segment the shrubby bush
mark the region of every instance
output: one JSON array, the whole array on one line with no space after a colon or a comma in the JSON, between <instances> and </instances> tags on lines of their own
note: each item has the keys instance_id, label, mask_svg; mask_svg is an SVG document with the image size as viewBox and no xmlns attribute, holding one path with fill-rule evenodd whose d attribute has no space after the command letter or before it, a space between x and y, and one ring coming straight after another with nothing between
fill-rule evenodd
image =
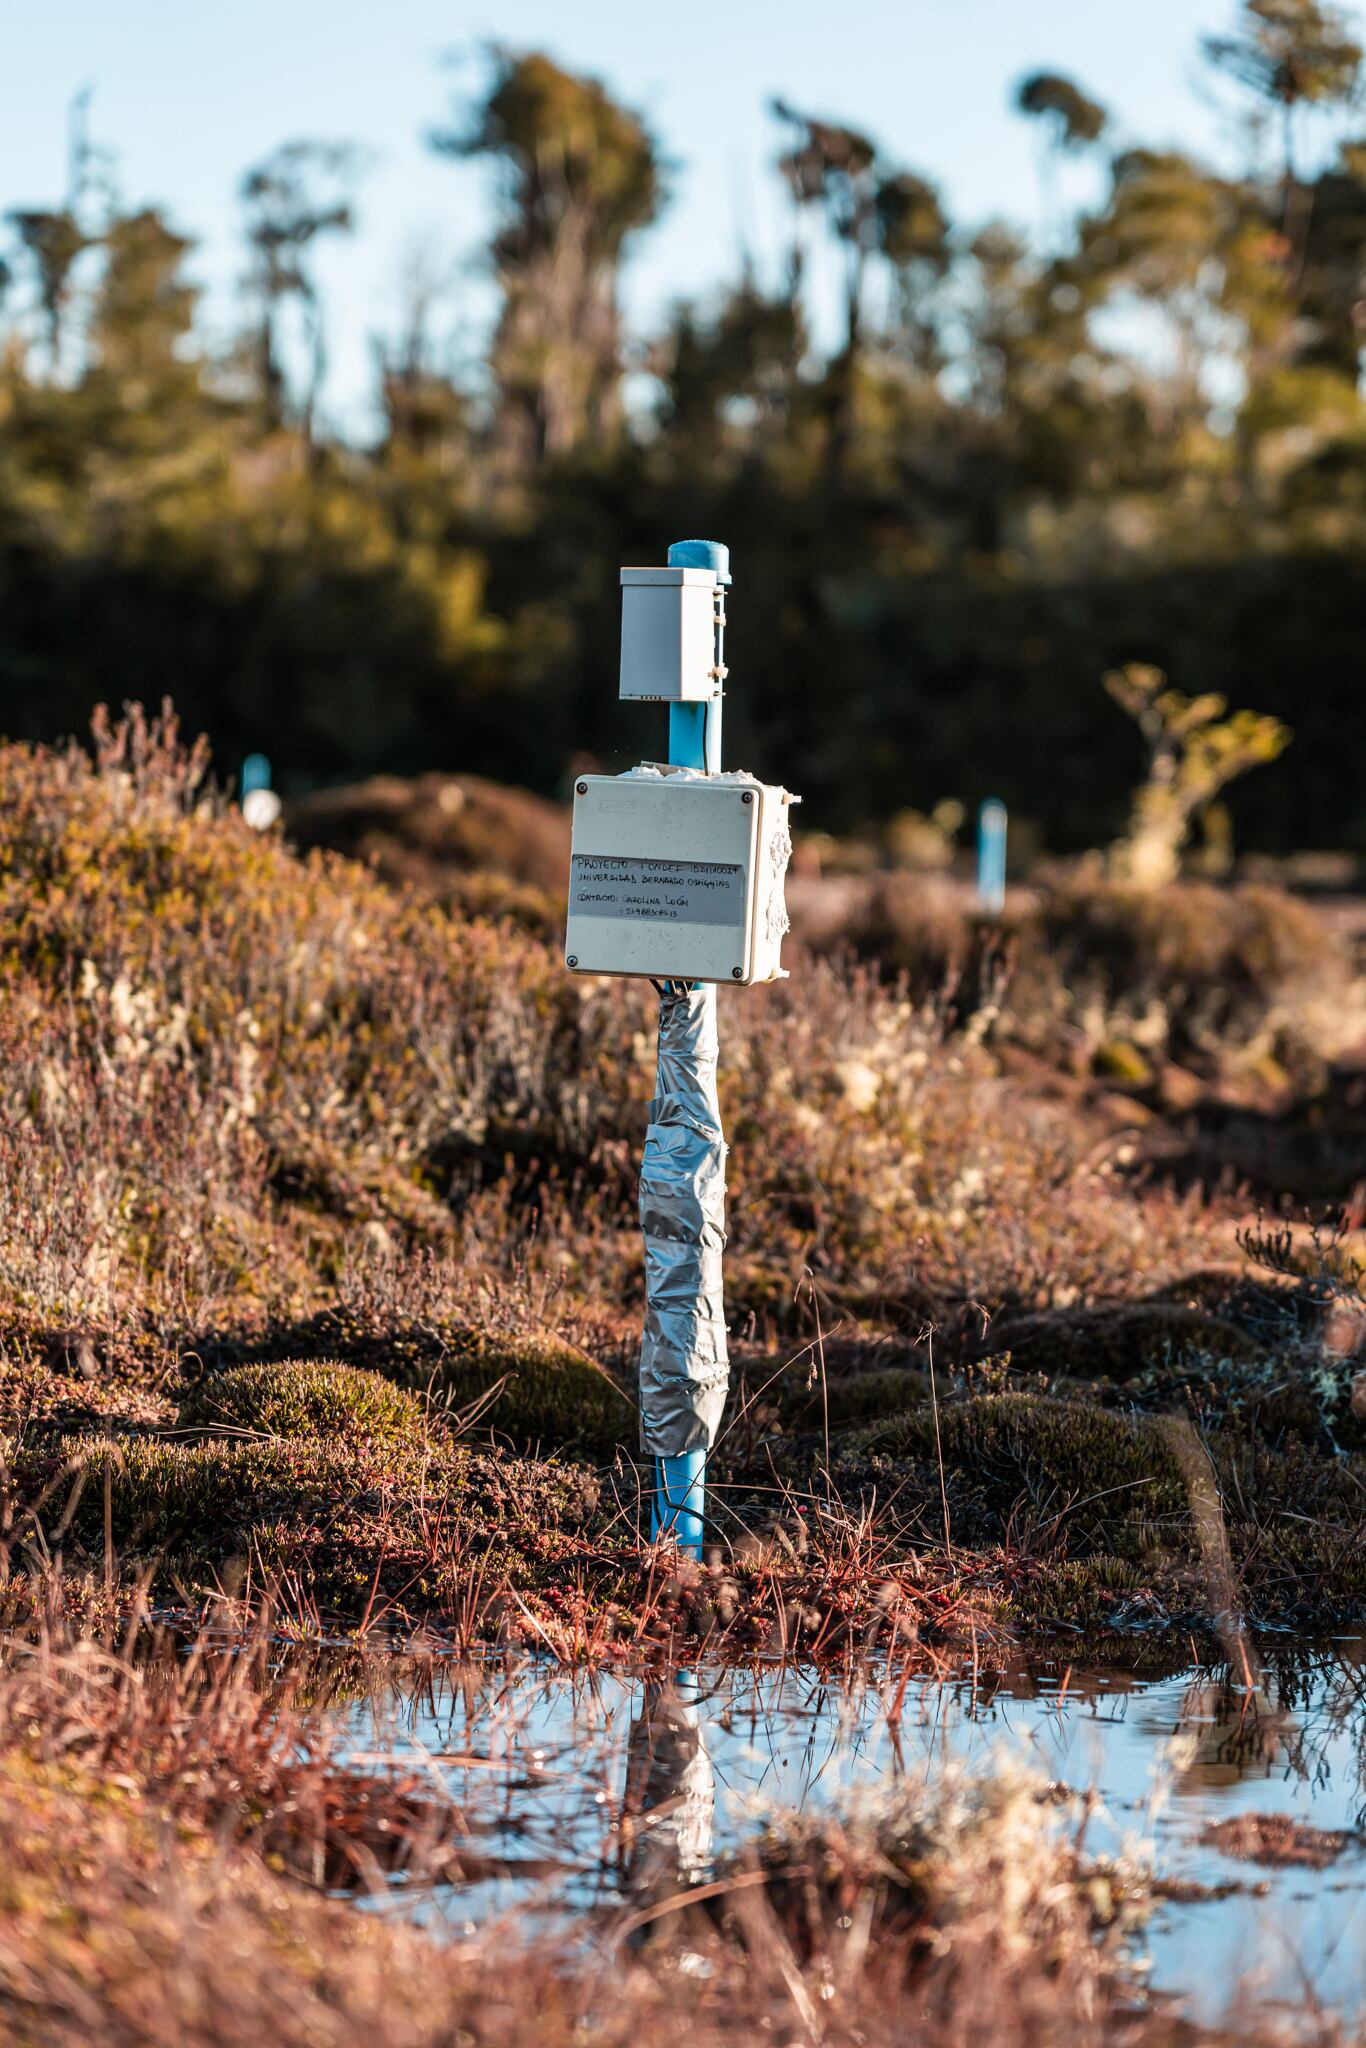
<instances>
[{"instance_id":1,"label":"shrubby bush","mask_svg":"<svg viewBox=\"0 0 1366 2048\"><path fill-rule=\"evenodd\" d=\"M848 886L847 917L834 937L921 989L945 988L956 1014L1000 1042L1023 1045L1063 1065L1143 1083L1166 1062L1183 1063L1211 1082L1259 1068L1268 1078L1313 1083L1325 1064L1360 1044L1366 1029L1366 983L1348 937L1308 904L1274 887L1246 884L1226 888L1192 881L1146 891L1083 873L1021 899L1001 922L980 920L968 890L941 881L888 872Z\"/></svg>"},{"instance_id":2,"label":"shrubby bush","mask_svg":"<svg viewBox=\"0 0 1366 2048\"><path fill-rule=\"evenodd\" d=\"M634 1179L653 1076L653 996L633 983L570 980L554 951L524 931L403 897L336 855L295 856L276 836L252 834L206 783L203 754L180 746L172 720L134 716L96 731L96 752L0 747L0 1102L0 1241L11 1298L48 1325L107 1319L112 1307L200 1324L269 1302L280 1318L324 1303L358 1247L383 1264L426 1245L510 1278L530 1263L565 1302L618 1301L632 1324L641 1282ZM946 1039L934 1009L864 973L815 964L774 988L724 996L722 1098L730 1146L731 1301L776 1328L800 1319L795 1296L808 1270L838 1310L886 1318L944 1315L962 1298L1047 1304L1061 1288L1124 1290L1141 1242L1148 1285L1199 1257L1200 1221L1159 1197L1139 1206L1087 1162L1094 1133L1011 1084L970 1036Z\"/></svg>"}]
</instances>

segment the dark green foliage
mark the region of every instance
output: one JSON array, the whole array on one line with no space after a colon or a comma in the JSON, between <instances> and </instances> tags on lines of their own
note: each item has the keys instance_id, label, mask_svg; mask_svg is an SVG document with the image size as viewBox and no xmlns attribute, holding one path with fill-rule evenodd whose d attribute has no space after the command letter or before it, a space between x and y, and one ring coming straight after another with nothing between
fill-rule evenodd
<instances>
[{"instance_id":1,"label":"dark green foliage","mask_svg":"<svg viewBox=\"0 0 1366 2048\"><path fill-rule=\"evenodd\" d=\"M340 1419L353 1402L362 1416L384 1418L393 1403L393 1428L376 1426L374 1434L421 1438L427 1418L444 1430L465 1424L473 1440L492 1434L525 1450L568 1451L607 1460L619 1446L634 1449L639 1431L634 1404L608 1373L574 1350L544 1334L492 1335L447 1317L383 1319L331 1308L299 1322L283 1324L263 1340L224 1335L208 1348L223 1358L246 1355L252 1361L209 1376L190 1396L183 1415L191 1423L219 1419L224 1393L248 1415L264 1397L283 1415L279 1434L311 1434L285 1426L291 1414L304 1421L306 1405L335 1403ZM305 1345L345 1360L345 1364L298 1366L287 1359Z\"/></svg>"},{"instance_id":2,"label":"dark green foliage","mask_svg":"<svg viewBox=\"0 0 1366 2048\"><path fill-rule=\"evenodd\" d=\"M1000 1541L1012 1524L1045 1549L1084 1554L1098 1551L1136 1560L1187 1547L1188 1491L1180 1469L1158 1424L1068 1402L1006 1393L940 1405L937 1440L955 1489L951 1497L964 1541ZM845 1456L855 1464L867 1457L914 1470L924 1487L938 1460L934 1410L926 1403L852 1438Z\"/></svg>"},{"instance_id":3,"label":"dark green foliage","mask_svg":"<svg viewBox=\"0 0 1366 2048\"><path fill-rule=\"evenodd\" d=\"M926 1398L929 1390L928 1375L923 1370L891 1368L858 1373L831 1375L823 1391L819 1377L814 1383L804 1369L796 1383L782 1385L779 1397L784 1426L799 1430L820 1430L827 1419L831 1430L845 1429L872 1419L900 1415Z\"/></svg>"},{"instance_id":4,"label":"dark green foliage","mask_svg":"<svg viewBox=\"0 0 1366 2048\"><path fill-rule=\"evenodd\" d=\"M1214 690L1294 727L1286 761L1233 793L1239 846L1366 845L1343 759L1360 727L1361 613L1357 583L1366 495L1356 319L1366 215L1360 146L1348 145L1314 182L1217 174L1178 152L1131 146L1066 248L1031 251L1000 231L959 232L928 178L885 156L855 122L783 106L789 187L833 241L845 281L845 334L823 361L812 349L802 230L780 283L744 276L640 343L659 392L655 418L633 417L624 400L620 263L662 207L666 168L641 116L542 53L496 49L478 105L460 107L435 142L492 170L500 207L489 258L502 300L486 375L457 388L435 342L430 286L379 370L388 432L367 452L327 444L312 405L324 358L318 239L350 225L354 154L345 144L286 143L247 176L252 352L224 377L186 335L194 305L188 237L145 205L99 218L90 196L13 215L16 323L0 356L0 693L8 732L37 739L83 729L93 702L173 694L227 771L265 741L287 790L383 770L472 769L557 794L578 751L621 766L655 746L653 714L624 712L603 681L616 659L619 563L657 559L682 530L725 536L737 562L730 742L736 758L773 759L809 802L802 821L839 831L943 798L998 794L1060 851L1114 839L1142 762L1098 686L1105 670L1156 663L1188 697ZM1289 120L1348 92L1360 52L1334 10L1307 0L1266 0L1210 53ZM1042 69L1021 87L1021 104L1071 146L1096 138L1104 112L1064 76ZM1109 314L1138 294L1173 331L1170 373L1118 344ZM1239 369L1247 393L1229 418L1211 404L1210 349ZM307 361L289 390L279 326L301 315ZM828 718L830 676L841 677L841 718Z\"/></svg>"},{"instance_id":5,"label":"dark green foliage","mask_svg":"<svg viewBox=\"0 0 1366 2048\"><path fill-rule=\"evenodd\" d=\"M1036 1621L1048 1610L1095 1626L1131 1595L1208 1615L1238 1603L1253 1615L1326 1619L1354 1614L1366 1592L1366 1566L1357 1537L1366 1464L1331 1456L1296 1433L1263 1438L1242 1417L1224 1429L1198 1430L1188 1417L1111 1412L1092 1404L1011 1393L941 1401L937 1418L930 1403L844 1436L832 1463L832 1481L843 1501L878 1499L884 1514L930 1545L943 1540L941 1472L952 1540L971 1549L1001 1545L1038 1561L1044 1573L1032 1587L1019 1586L1011 1596ZM786 1461L794 1479L807 1458L815 1496L823 1484L813 1469L820 1452L810 1437Z\"/></svg>"},{"instance_id":6,"label":"dark green foliage","mask_svg":"<svg viewBox=\"0 0 1366 2048\"><path fill-rule=\"evenodd\" d=\"M420 1399L377 1374L324 1359L243 1366L205 1380L181 1409L181 1424L255 1432L272 1437L313 1438L345 1445L358 1441L419 1444L426 1433L426 1412Z\"/></svg>"}]
</instances>

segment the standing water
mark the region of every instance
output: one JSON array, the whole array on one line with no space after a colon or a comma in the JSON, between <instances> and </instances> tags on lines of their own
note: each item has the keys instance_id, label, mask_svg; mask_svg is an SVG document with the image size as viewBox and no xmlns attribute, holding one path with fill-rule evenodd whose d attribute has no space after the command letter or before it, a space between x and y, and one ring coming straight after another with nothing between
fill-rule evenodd
<instances>
[{"instance_id":1,"label":"standing water","mask_svg":"<svg viewBox=\"0 0 1366 2048\"><path fill-rule=\"evenodd\" d=\"M879 1785L930 1786L951 1759L986 1772L1005 1753L1096 1801L1085 1841L1100 1859L1146 1846L1159 1894L1142 1936L1150 1983L1212 2018L1238 1993L1299 2002L1308 1984L1323 2005L1359 2013L1366 2004L1366 1643L1352 1641L1268 1665L1253 1686L1198 1665L1158 1678L1050 1663L839 1683L795 1665L652 1675L566 1673L532 1663L512 1670L424 1665L421 1684L394 1683L373 1702L349 1709L348 1745L355 1759L419 1755L463 1812L490 1879L394 1895L404 1912L470 1929L516 1907L551 1925L707 1879L718 1856L737 1848L776 1810L835 1808ZM1250 1816L1282 1817L1296 1827L1269 1825L1220 1826Z\"/></svg>"}]
</instances>

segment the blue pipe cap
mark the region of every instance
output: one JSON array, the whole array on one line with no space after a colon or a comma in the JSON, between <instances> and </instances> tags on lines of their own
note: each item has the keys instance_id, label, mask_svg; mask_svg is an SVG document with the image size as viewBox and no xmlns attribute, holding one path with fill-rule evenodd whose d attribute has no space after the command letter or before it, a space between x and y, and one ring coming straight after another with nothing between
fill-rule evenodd
<instances>
[{"instance_id":1,"label":"blue pipe cap","mask_svg":"<svg viewBox=\"0 0 1366 2048\"><path fill-rule=\"evenodd\" d=\"M673 567L710 569L715 572L718 582L725 587L731 584L728 545L707 540L691 539L671 544L668 550L667 565Z\"/></svg>"}]
</instances>

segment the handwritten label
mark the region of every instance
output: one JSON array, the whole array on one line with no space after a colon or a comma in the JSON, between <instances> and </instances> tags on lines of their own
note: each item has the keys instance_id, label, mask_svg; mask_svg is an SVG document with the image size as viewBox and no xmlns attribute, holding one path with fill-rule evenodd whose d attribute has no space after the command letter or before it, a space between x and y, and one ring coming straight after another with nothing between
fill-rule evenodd
<instances>
[{"instance_id":1,"label":"handwritten label","mask_svg":"<svg viewBox=\"0 0 1366 2048\"><path fill-rule=\"evenodd\" d=\"M728 926L740 926L744 913L744 879L741 865L682 860L674 861L575 854L571 863L570 914L641 922Z\"/></svg>"}]
</instances>

